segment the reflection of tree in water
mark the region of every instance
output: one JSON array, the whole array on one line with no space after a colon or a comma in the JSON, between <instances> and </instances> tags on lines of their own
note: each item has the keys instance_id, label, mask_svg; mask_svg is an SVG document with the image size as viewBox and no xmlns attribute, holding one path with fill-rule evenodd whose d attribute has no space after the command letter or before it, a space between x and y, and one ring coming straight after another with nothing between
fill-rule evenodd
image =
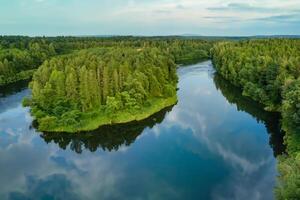
<instances>
[{"instance_id":1,"label":"reflection of tree in water","mask_svg":"<svg viewBox=\"0 0 300 200\"><path fill-rule=\"evenodd\" d=\"M21 91L27 88L29 81L30 80L26 80L22 81L19 81L15 83L6 85L4 86L0 86L0 97L5 97Z\"/></svg>"},{"instance_id":2,"label":"reflection of tree in water","mask_svg":"<svg viewBox=\"0 0 300 200\"><path fill-rule=\"evenodd\" d=\"M262 122L265 126L267 130L270 135L270 142L269 140L270 145L273 149L274 155L276 156L281 154L285 151L285 147L283 143L283 139L284 133L281 129L280 119L281 119L280 113L274 112L268 112L264 110L262 105L254 101L247 97L243 96L240 89L236 87L231 84L226 80L216 73L214 77L214 82L217 89L221 91L223 95L228 101L228 102L236 105L238 110L244 111L250 114L258 120L256 121Z\"/></svg>"},{"instance_id":3,"label":"reflection of tree in water","mask_svg":"<svg viewBox=\"0 0 300 200\"><path fill-rule=\"evenodd\" d=\"M146 127L152 128L154 125L162 122L167 112L171 111L173 106L166 108L144 120L137 122L132 122L124 124L112 125L105 125L94 131L89 132L71 133L53 133L45 132L40 135L45 141L47 143L53 142L59 145L60 148L65 149L69 146L71 150L72 150L78 153L82 153L83 149L88 149L92 152L96 151L99 148L110 151L115 150L117 151L122 144L128 146L134 142L137 137L141 134Z\"/></svg>"}]
</instances>

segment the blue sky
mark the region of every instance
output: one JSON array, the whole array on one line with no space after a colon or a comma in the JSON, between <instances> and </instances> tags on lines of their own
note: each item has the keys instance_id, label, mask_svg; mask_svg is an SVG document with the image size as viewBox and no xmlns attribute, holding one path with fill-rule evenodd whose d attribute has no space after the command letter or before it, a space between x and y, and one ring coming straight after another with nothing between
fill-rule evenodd
<instances>
[{"instance_id":1,"label":"blue sky","mask_svg":"<svg viewBox=\"0 0 300 200\"><path fill-rule=\"evenodd\" d=\"M51 36L60 35L167 35L186 34L209 35L224 35L228 36L237 35L257 35L300 34L300 0L208 0L95 0L0 0L0 35L28 35L32 36L41 35Z\"/></svg>"}]
</instances>

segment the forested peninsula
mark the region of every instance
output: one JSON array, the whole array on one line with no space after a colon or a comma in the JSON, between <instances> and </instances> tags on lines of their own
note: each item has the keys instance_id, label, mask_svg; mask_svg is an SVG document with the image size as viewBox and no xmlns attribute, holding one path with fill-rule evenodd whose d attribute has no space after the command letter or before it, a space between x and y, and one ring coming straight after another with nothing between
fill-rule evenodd
<instances>
[{"instance_id":1,"label":"forested peninsula","mask_svg":"<svg viewBox=\"0 0 300 200\"><path fill-rule=\"evenodd\" d=\"M210 58L210 50L214 42L196 39L184 39L180 37L111 37L107 38L95 37L43 37L1 36L0 41L0 87L11 83L32 78L30 85L33 97L24 99L24 106L31 106L31 112L37 121L39 131L66 132L73 132L93 130L104 124L110 124L123 123L131 121L138 121L144 119L166 107L174 104L178 101L176 95L177 81L176 66L205 60Z\"/></svg>"},{"instance_id":2,"label":"forested peninsula","mask_svg":"<svg viewBox=\"0 0 300 200\"><path fill-rule=\"evenodd\" d=\"M215 45L211 52L213 63L218 73L233 84L243 89L243 95L248 96L264 105L266 110L280 112L282 116L282 129L286 132L285 139L288 156L283 156L279 157L279 165L278 167L280 172L279 183L276 190L276 195L277 199L298 199L300 195L300 133L300 40L294 39L265 39L263 40L249 40L237 42L221 42Z\"/></svg>"},{"instance_id":3,"label":"forested peninsula","mask_svg":"<svg viewBox=\"0 0 300 200\"><path fill-rule=\"evenodd\" d=\"M144 119L166 107L175 104L177 100L176 95L177 76L176 73L176 65L167 52L163 52L156 48L115 48L100 48L84 50L75 53L54 58L44 62L42 66L37 70L30 85L32 92L32 99L28 102L32 109L32 114L37 118L39 126L39 130L46 131L59 131L72 132L97 129L100 126L106 124L123 123L131 121Z\"/></svg>"}]
</instances>

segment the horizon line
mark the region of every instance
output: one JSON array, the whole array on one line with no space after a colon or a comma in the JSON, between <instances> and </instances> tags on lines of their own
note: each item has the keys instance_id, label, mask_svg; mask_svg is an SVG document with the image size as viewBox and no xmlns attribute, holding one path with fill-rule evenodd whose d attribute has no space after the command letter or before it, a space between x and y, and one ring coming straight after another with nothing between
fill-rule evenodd
<instances>
[{"instance_id":1,"label":"horizon line","mask_svg":"<svg viewBox=\"0 0 300 200\"><path fill-rule=\"evenodd\" d=\"M23 34L25 35L19 34L0 34L0 37L14 37L12 36L19 37L68 37L217 37L227 38L238 37L242 38L245 37L294 37L300 37L300 34L270 34L250 35L211 35L191 34L167 34L157 35L137 34L79 34L75 34L47 35L29 35Z\"/></svg>"}]
</instances>

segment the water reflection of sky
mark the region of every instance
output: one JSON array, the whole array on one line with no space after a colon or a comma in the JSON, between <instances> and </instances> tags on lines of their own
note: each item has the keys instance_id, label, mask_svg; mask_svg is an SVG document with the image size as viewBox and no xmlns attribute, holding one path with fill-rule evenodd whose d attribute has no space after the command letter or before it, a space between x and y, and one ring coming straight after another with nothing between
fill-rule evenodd
<instances>
[{"instance_id":1,"label":"water reflection of sky","mask_svg":"<svg viewBox=\"0 0 300 200\"><path fill-rule=\"evenodd\" d=\"M64 150L60 148L53 142L47 144L33 129L29 129L32 120L27 108L21 108L21 97L30 93L26 90L1 99L0 110L0 199L65 199L213 199L217 200L230 199L273 199L272 191L276 172L275 167L276 161L269 143L269 137L263 124L259 123L250 115L244 112L237 111L236 106L227 102L220 91L216 90L212 77L213 72L209 61L193 66L179 69L178 73L180 77L179 88L179 102L166 116L162 123L156 125L152 128L146 128L130 146L123 145L117 150L109 152L99 149L95 152L84 150L80 155L68 148Z\"/></svg>"}]
</instances>

